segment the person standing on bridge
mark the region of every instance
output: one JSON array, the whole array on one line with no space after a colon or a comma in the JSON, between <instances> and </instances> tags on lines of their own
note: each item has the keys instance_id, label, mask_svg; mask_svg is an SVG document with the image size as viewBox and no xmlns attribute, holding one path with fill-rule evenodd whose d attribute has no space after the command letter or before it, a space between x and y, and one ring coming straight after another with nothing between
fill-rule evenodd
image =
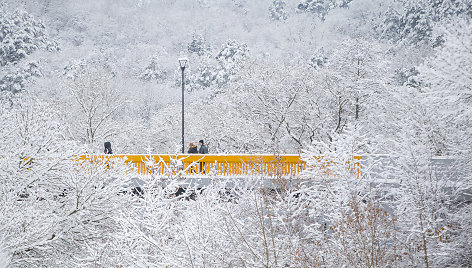
<instances>
[{"instance_id":1,"label":"person standing on bridge","mask_svg":"<svg viewBox=\"0 0 472 268\"><path fill-rule=\"evenodd\" d=\"M200 140L199 143L200 147L198 152L201 154L208 154L208 149L206 145L204 145L204 141L202 140ZM200 172L204 172L202 173L206 174L205 166L205 162L200 162Z\"/></svg>"},{"instance_id":2,"label":"person standing on bridge","mask_svg":"<svg viewBox=\"0 0 472 268\"><path fill-rule=\"evenodd\" d=\"M197 146L195 145L193 144L195 143L191 143L190 142L189 147L188 153L191 154L197 154L198 152Z\"/></svg>"},{"instance_id":3,"label":"person standing on bridge","mask_svg":"<svg viewBox=\"0 0 472 268\"><path fill-rule=\"evenodd\" d=\"M104 145L105 148L104 153L107 154L112 154L112 152L111 143L109 142L105 142Z\"/></svg>"},{"instance_id":4,"label":"person standing on bridge","mask_svg":"<svg viewBox=\"0 0 472 268\"><path fill-rule=\"evenodd\" d=\"M189 154L197 154L198 152L197 146L192 142L189 145L188 155ZM192 166L190 170L192 174L196 172L196 167ZM194 163L191 164L194 165Z\"/></svg>"},{"instance_id":5,"label":"person standing on bridge","mask_svg":"<svg viewBox=\"0 0 472 268\"><path fill-rule=\"evenodd\" d=\"M204 145L204 141L202 140L200 140L199 143L200 146L199 151L200 154L208 154L208 149L206 145Z\"/></svg>"}]
</instances>

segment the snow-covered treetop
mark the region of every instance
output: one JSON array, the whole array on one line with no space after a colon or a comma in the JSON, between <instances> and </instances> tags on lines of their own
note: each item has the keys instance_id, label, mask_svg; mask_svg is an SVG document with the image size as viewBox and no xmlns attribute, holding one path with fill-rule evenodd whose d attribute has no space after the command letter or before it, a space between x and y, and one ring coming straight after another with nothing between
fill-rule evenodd
<instances>
[{"instance_id":1,"label":"snow-covered treetop","mask_svg":"<svg viewBox=\"0 0 472 268\"><path fill-rule=\"evenodd\" d=\"M157 56L155 55L151 57L151 60L149 64L139 76L140 79L147 81L161 81L165 78L166 74L166 71L161 68L163 67L159 65L159 61Z\"/></svg>"},{"instance_id":2,"label":"snow-covered treetop","mask_svg":"<svg viewBox=\"0 0 472 268\"><path fill-rule=\"evenodd\" d=\"M33 16L23 11L18 11L18 10L11 14L2 11L0 15L0 66L4 66L9 63L16 64L21 60L38 49L44 48L50 51L54 51L58 49L57 43L51 40L48 35L43 24L40 20L36 20Z\"/></svg>"}]
</instances>

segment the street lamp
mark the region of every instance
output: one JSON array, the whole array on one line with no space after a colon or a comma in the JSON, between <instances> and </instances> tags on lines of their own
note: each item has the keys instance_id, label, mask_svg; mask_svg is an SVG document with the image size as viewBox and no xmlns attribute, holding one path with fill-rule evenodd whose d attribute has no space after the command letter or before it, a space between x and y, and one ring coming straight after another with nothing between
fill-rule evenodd
<instances>
[{"instance_id":1,"label":"street lamp","mask_svg":"<svg viewBox=\"0 0 472 268\"><path fill-rule=\"evenodd\" d=\"M184 133L184 87L185 83L184 76L184 71L186 67L188 59L186 58L180 58L178 59L182 73L182 154L186 153L185 152Z\"/></svg>"}]
</instances>

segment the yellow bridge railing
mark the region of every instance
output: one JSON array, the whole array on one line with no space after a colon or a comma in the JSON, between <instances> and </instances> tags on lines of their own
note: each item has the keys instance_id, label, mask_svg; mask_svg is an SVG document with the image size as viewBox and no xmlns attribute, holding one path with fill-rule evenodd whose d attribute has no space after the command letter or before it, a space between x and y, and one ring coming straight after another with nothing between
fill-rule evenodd
<instances>
[{"instance_id":1,"label":"yellow bridge railing","mask_svg":"<svg viewBox=\"0 0 472 268\"><path fill-rule=\"evenodd\" d=\"M80 160L103 161L120 160L134 168L137 173L141 175L147 175L151 174L158 175L166 175L179 173L183 175L206 175L213 174L217 176L242 176L255 173L270 176L287 176L299 174L306 167L306 163L302 161L299 155L246 155L242 154L238 155L187 154L177 155L163 155L159 154L151 155L84 155L79 157ZM358 177L360 173L360 164L356 163L356 170L351 170L351 172L356 172ZM324 161L324 168L329 171L329 162ZM360 160L363 158L356 155L355 160Z\"/></svg>"}]
</instances>

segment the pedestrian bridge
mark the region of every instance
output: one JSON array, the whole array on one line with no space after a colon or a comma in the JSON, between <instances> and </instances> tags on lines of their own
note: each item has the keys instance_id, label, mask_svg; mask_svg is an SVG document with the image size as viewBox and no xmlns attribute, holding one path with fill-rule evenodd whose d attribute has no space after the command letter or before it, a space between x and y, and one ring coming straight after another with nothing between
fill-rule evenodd
<instances>
[{"instance_id":1,"label":"pedestrian bridge","mask_svg":"<svg viewBox=\"0 0 472 268\"><path fill-rule=\"evenodd\" d=\"M182 154L176 155L160 154L142 155L118 154L116 155L83 155L78 158L82 160L88 160L94 162L105 162L109 164L118 163L123 163L131 167L131 172L141 175L151 175L163 176L176 175L184 177L199 176L197 177L214 175L219 177L242 176L253 174L261 174L268 177L289 176L295 176L301 173L306 167L306 163L301 159L300 155L292 155L288 154L278 155L262 155L240 154L225 155L207 154ZM333 165L334 161L319 161L329 173L329 166ZM359 176L360 172L360 161L356 161L356 170L351 170ZM361 160L362 156L356 156L354 160ZM316 159L321 159L324 157L320 157Z\"/></svg>"}]
</instances>

